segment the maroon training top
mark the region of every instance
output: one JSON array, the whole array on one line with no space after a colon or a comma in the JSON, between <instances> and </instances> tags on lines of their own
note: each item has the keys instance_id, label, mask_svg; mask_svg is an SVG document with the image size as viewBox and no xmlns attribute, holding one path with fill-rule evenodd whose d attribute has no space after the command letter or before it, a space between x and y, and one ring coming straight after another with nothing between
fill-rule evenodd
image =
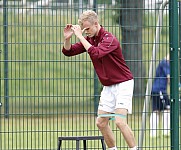
<instances>
[{"instance_id":1,"label":"maroon training top","mask_svg":"<svg viewBox=\"0 0 181 150\"><path fill-rule=\"evenodd\" d=\"M116 37L110 33L106 31L105 31L103 27L101 27L98 36L92 37L85 37L90 44L92 45L88 50L88 54L89 54L94 66L96 72L98 76L100 81L104 86L108 86L126 81L134 78L133 77L133 76L125 62L122 54L122 50L120 46L120 44ZM67 50L63 47L62 51L64 55L69 56L73 56L81 53L86 52L86 51L83 45L79 42L71 45L71 49Z\"/></svg>"}]
</instances>

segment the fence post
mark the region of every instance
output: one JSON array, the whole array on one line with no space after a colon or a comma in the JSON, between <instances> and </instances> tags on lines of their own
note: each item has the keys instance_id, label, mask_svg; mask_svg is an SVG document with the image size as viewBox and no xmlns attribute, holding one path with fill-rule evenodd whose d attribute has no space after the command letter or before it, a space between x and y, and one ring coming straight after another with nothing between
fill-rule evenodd
<instances>
[{"instance_id":1,"label":"fence post","mask_svg":"<svg viewBox=\"0 0 181 150\"><path fill-rule=\"evenodd\" d=\"M99 91L98 86L98 81L99 83L98 78L96 73L94 70L94 114L97 115L97 110L98 106L99 96L98 97L99 94L98 89ZM96 13L97 9L97 0L94 0L93 3L93 11L95 11Z\"/></svg>"},{"instance_id":2,"label":"fence post","mask_svg":"<svg viewBox=\"0 0 181 150\"><path fill-rule=\"evenodd\" d=\"M170 116L171 114L171 150L178 150L179 148L179 99L178 84L179 82L178 77L179 79L178 70L178 29L178 2L175 0L170 0L169 7L169 15L170 35L170 70L171 70L170 74L171 78L170 91L171 111Z\"/></svg>"},{"instance_id":3,"label":"fence post","mask_svg":"<svg viewBox=\"0 0 181 150\"><path fill-rule=\"evenodd\" d=\"M181 1L179 1L179 60L181 60L181 48L180 49L181 45ZM180 75L179 82L180 84L181 82L181 77ZM180 73L181 76L181 66L179 69ZM179 63L180 67L181 65L181 61Z\"/></svg>"},{"instance_id":4,"label":"fence post","mask_svg":"<svg viewBox=\"0 0 181 150\"><path fill-rule=\"evenodd\" d=\"M8 15L7 10L7 0L3 0L3 33L4 41L3 39L4 51L4 90L5 106L5 117L7 118L9 115L9 98L8 83L8 21L7 16L8 18L7 13Z\"/></svg>"},{"instance_id":5,"label":"fence post","mask_svg":"<svg viewBox=\"0 0 181 150\"><path fill-rule=\"evenodd\" d=\"M1 61L2 53L2 49L0 49L0 72L1 70ZM1 93L1 90L0 91L0 109L2 106ZM3 89L1 88L4 86L1 86L1 79L0 80L0 89ZM0 73L0 78L2 77Z\"/></svg>"}]
</instances>

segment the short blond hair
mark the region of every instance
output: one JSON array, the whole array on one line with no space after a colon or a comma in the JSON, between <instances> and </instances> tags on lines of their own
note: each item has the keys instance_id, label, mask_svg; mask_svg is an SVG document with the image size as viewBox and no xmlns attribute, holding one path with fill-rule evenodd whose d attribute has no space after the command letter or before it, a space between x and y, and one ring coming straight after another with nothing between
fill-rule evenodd
<instances>
[{"instance_id":1,"label":"short blond hair","mask_svg":"<svg viewBox=\"0 0 181 150\"><path fill-rule=\"evenodd\" d=\"M82 26L84 21L88 21L93 24L94 23L99 21L98 16L96 12L91 10L86 10L88 11L83 12L80 16L78 20L79 25Z\"/></svg>"}]
</instances>

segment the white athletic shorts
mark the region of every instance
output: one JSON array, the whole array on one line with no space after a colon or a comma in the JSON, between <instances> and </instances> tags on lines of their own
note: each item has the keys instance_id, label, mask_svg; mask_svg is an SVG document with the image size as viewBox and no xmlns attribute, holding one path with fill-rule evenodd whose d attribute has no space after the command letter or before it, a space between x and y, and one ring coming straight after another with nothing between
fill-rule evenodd
<instances>
[{"instance_id":1,"label":"white athletic shorts","mask_svg":"<svg viewBox=\"0 0 181 150\"><path fill-rule=\"evenodd\" d=\"M129 114L133 113L132 112L132 100L134 84L134 79L130 80L120 83L109 86L104 86L102 91L101 93L100 100L98 108L98 110L102 110L110 113L114 113L116 108L123 108L127 109Z\"/></svg>"}]
</instances>

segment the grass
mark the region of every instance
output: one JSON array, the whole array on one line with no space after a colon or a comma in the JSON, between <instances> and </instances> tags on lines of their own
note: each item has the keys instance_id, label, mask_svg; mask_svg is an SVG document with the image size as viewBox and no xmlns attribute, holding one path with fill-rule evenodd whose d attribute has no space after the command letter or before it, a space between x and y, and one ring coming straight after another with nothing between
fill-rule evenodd
<instances>
[{"instance_id":1,"label":"grass","mask_svg":"<svg viewBox=\"0 0 181 150\"><path fill-rule=\"evenodd\" d=\"M24 107L24 113L19 113L17 112L10 115L8 119L1 116L0 121L1 125L0 129L1 133L1 147L5 149L29 149L27 148L36 149L56 149L58 136L73 136L101 135L97 128L95 124L94 106L90 103L81 105L78 103L73 106L67 107L63 105L64 107L59 106L51 108L52 107L38 107L36 108L30 105L29 107ZM170 147L170 137L166 137L162 136L163 127L158 128L158 137L153 139L149 137L149 114L146 121L146 128L144 136L143 146L143 150L149 149L156 150L168 150ZM139 102L134 100L133 109L133 115L128 115L128 122L131 128L133 129L136 140L138 143L139 135L141 128L141 121L142 121L140 109L144 105ZM110 124L115 134L117 144L121 149L126 150L127 146L122 136L114 125L114 121L111 121ZM75 143L69 143L65 142L62 146L70 149L75 149ZM92 142L88 144L91 148L96 149L97 147L101 147L99 142ZM14 106L14 109L18 111L19 109ZM32 109L32 113L27 112Z\"/></svg>"},{"instance_id":2,"label":"grass","mask_svg":"<svg viewBox=\"0 0 181 150\"><path fill-rule=\"evenodd\" d=\"M65 115L60 112L55 112L51 117L48 111L36 116L32 115L21 115L15 114L11 117L6 119L1 116L1 131L3 131L1 134L1 148L8 149L14 148L15 149L24 149L28 148L35 149L56 149L57 143L57 136L67 136L100 135L100 134L95 124L95 116L91 114L85 114L87 113L81 115L81 113L77 114L72 113ZM145 136L143 144L143 149L151 148L152 149L159 149L166 150L170 149L170 137L167 138L162 136L161 131L162 133L162 127L157 131L160 132L159 137L152 139L149 136L149 119L147 119L146 126ZM136 113L128 117L129 124L133 130L137 141L138 141L141 124L141 115L136 115ZM122 136L119 132L117 128L115 127L114 122L111 121L110 125L114 131L118 146L125 150L127 146ZM66 146L66 148L71 149L73 146L75 149L75 143L69 143L65 142L62 147ZM96 147L100 147L100 145L98 146L98 142L92 142L92 144L87 144L92 146L91 148Z\"/></svg>"}]
</instances>

